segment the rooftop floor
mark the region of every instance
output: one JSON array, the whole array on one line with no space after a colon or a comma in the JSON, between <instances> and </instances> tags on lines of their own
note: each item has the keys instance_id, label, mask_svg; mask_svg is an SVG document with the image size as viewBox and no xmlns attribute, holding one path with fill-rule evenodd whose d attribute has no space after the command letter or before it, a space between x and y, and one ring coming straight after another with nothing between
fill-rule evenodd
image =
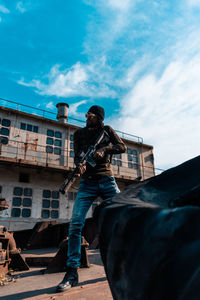
<instances>
[{"instance_id":1,"label":"rooftop floor","mask_svg":"<svg viewBox=\"0 0 200 300\"><path fill-rule=\"evenodd\" d=\"M16 300L20 299L39 300L43 299L60 300L95 300L109 300L113 299L109 287L102 262L100 256L99 250L88 250L89 261L91 265L90 268L83 268L79 269L79 285L70 289L71 290L61 293L56 293L55 291L57 286L63 278L65 273L42 274L41 270L45 268L32 268L28 271L14 272L14 277L17 278L15 282L10 282L6 285L0 287L0 300ZM23 257L27 257L54 256L58 249L52 249L30 250L22 253Z\"/></svg>"}]
</instances>

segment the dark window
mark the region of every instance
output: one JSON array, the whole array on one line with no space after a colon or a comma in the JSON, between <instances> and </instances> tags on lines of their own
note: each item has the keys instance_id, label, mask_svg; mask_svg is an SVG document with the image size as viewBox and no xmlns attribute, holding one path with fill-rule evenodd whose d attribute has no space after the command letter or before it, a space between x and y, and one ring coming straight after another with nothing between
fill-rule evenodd
<instances>
[{"instance_id":1,"label":"dark window","mask_svg":"<svg viewBox=\"0 0 200 300\"><path fill-rule=\"evenodd\" d=\"M46 198L50 198L51 196L51 191L49 190L43 190L43 197Z\"/></svg>"},{"instance_id":2,"label":"dark window","mask_svg":"<svg viewBox=\"0 0 200 300\"><path fill-rule=\"evenodd\" d=\"M0 143L5 145L8 144L8 138L4 137L1 137L0 135Z\"/></svg>"},{"instance_id":3,"label":"dark window","mask_svg":"<svg viewBox=\"0 0 200 300\"><path fill-rule=\"evenodd\" d=\"M26 207L30 207L32 204L32 199L30 198L23 198L23 206Z\"/></svg>"},{"instance_id":4,"label":"dark window","mask_svg":"<svg viewBox=\"0 0 200 300\"><path fill-rule=\"evenodd\" d=\"M11 215L13 217L20 217L21 211L21 209L19 208L12 208Z\"/></svg>"},{"instance_id":5,"label":"dark window","mask_svg":"<svg viewBox=\"0 0 200 300\"><path fill-rule=\"evenodd\" d=\"M33 126L33 132L38 133L38 126Z\"/></svg>"},{"instance_id":6,"label":"dark window","mask_svg":"<svg viewBox=\"0 0 200 300\"><path fill-rule=\"evenodd\" d=\"M22 198L18 197L13 197L12 205L15 206L21 206Z\"/></svg>"},{"instance_id":7,"label":"dark window","mask_svg":"<svg viewBox=\"0 0 200 300\"><path fill-rule=\"evenodd\" d=\"M112 165L116 165L116 160L114 159L112 159Z\"/></svg>"},{"instance_id":8,"label":"dark window","mask_svg":"<svg viewBox=\"0 0 200 300\"><path fill-rule=\"evenodd\" d=\"M51 138L47 137L46 142L46 144L53 145L53 138Z\"/></svg>"},{"instance_id":9,"label":"dark window","mask_svg":"<svg viewBox=\"0 0 200 300\"><path fill-rule=\"evenodd\" d=\"M52 210L51 213L51 218L58 218L59 215L57 210Z\"/></svg>"},{"instance_id":10,"label":"dark window","mask_svg":"<svg viewBox=\"0 0 200 300\"><path fill-rule=\"evenodd\" d=\"M42 210L42 218L49 218L50 214L50 211L48 210Z\"/></svg>"},{"instance_id":11,"label":"dark window","mask_svg":"<svg viewBox=\"0 0 200 300\"><path fill-rule=\"evenodd\" d=\"M70 135L70 141L73 141L74 139L74 135Z\"/></svg>"},{"instance_id":12,"label":"dark window","mask_svg":"<svg viewBox=\"0 0 200 300\"><path fill-rule=\"evenodd\" d=\"M127 148L127 152L128 154L137 155L137 151L134 149Z\"/></svg>"},{"instance_id":13,"label":"dark window","mask_svg":"<svg viewBox=\"0 0 200 300\"><path fill-rule=\"evenodd\" d=\"M59 199L59 197L60 195L58 191L52 191L52 198L55 199Z\"/></svg>"},{"instance_id":14,"label":"dark window","mask_svg":"<svg viewBox=\"0 0 200 300\"><path fill-rule=\"evenodd\" d=\"M4 135L9 136L9 129L7 128L2 127L0 131L1 134Z\"/></svg>"},{"instance_id":15,"label":"dark window","mask_svg":"<svg viewBox=\"0 0 200 300\"><path fill-rule=\"evenodd\" d=\"M73 150L74 148L74 143L71 142L70 145L70 149Z\"/></svg>"},{"instance_id":16,"label":"dark window","mask_svg":"<svg viewBox=\"0 0 200 300\"><path fill-rule=\"evenodd\" d=\"M128 154L128 161L133 161L133 156Z\"/></svg>"},{"instance_id":17,"label":"dark window","mask_svg":"<svg viewBox=\"0 0 200 300\"><path fill-rule=\"evenodd\" d=\"M47 136L54 137L54 131L49 129L47 131Z\"/></svg>"},{"instance_id":18,"label":"dark window","mask_svg":"<svg viewBox=\"0 0 200 300\"><path fill-rule=\"evenodd\" d=\"M58 138L62 138L62 133L58 131L55 132L55 137Z\"/></svg>"},{"instance_id":19,"label":"dark window","mask_svg":"<svg viewBox=\"0 0 200 300\"><path fill-rule=\"evenodd\" d=\"M20 187L15 187L13 193L14 195L18 196L22 196L23 193L23 189Z\"/></svg>"},{"instance_id":20,"label":"dark window","mask_svg":"<svg viewBox=\"0 0 200 300\"><path fill-rule=\"evenodd\" d=\"M116 154L115 153L114 158L119 159L120 159L122 158L121 154Z\"/></svg>"},{"instance_id":21,"label":"dark window","mask_svg":"<svg viewBox=\"0 0 200 300\"><path fill-rule=\"evenodd\" d=\"M62 145L62 141L57 139L54 140L54 145L57 146L61 147Z\"/></svg>"},{"instance_id":22,"label":"dark window","mask_svg":"<svg viewBox=\"0 0 200 300\"><path fill-rule=\"evenodd\" d=\"M45 208L49 208L50 206L50 200L44 199L43 198L42 207Z\"/></svg>"},{"instance_id":23,"label":"dark window","mask_svg":"<svg viewBox=\"0 0 200 300\"><path fill-rule=\"evenodd\" d=\"M56 147L54 149L54 154L60 155L61 153L61 149Z\"/></svg>"},{"instance_id":24,"label":"dark window","mask_svg":"<svg viewBox=\"0 0 200 300\"><path fill-rule=\"evenodd\" d=\"M50 206L50 200L44 199L42 201L42 207L45 208L49 208Z\"/></svg>"},{"instance_id":25,"label":"dark window","mask_svg":"<svg viewBox=\"0 0 200 300\"><path fill-rule=\"evenodd\" d=\"M33 131L33 126L31 124L27 124L27 130L29 131Z\"/></svg>"},{"instance_id":26,"label":"dark window","mask_svg":"<svg viewBox=\"0 0 200 300\"><path fill-rule=\"evenodd\" d=\"M30 188L24 188L24 196L32 196L32 189Z\"/></svg>"},{"instance_id":27,"label":"dark window","mask_svg":"<svg viewBox=\"0 0 200 300\"><path fill-rule=\"evenodd\" d=\"M70 157L74 157L74 151L70 151Z\"/></svg>"},{"instance_id":28,"label":"dark window","mask_svg":"<svg viewBox=\"0 0 200 300\"><path fill-rule=\"evenodd\" d=\"M2 186L0 186L0 193L2 193Z\"/></svg>"},{"instance_id":29,"label":"dark window","mask_svg":"<svg viewBox=\"0 0 200 300\"><path fill-rule=\"evenodd\" d=\"M51 203L51 207L54 208L59 208L59 201L55 200L52 200Z\"/></svg>"},{"instance_id":30,"label":"dark window","mask_svg":"<svg viewBox=\"0 0 200 300\"><path fill-rule=\"evenodd\" d=\"M134 162L138 162L138 157L136 156L134 156L133 159Z\"/></svg>"},{"instance_id":31,"label":"dark window","mask_svg":"<svg viewBox=\"0 0 200 300\"><path fill-rule=\"evenodd\" d=\"M26 124L25 123L21 123L21 124L20 128L24 130L26 130Z\"/></svg>"},{"instance_id":32,"label":"dark window","mask_svg":"<svg viewBox=\"0 0 200 300\"><path fill-rule=\"evenodd\" d=\"M10 127L11 121L7 119L2 119L2 126L9 127Z\"/></svg>"},{"instance_id":33,"label":"dark window","mask_svg":"<svg viewBox=\"0 0 200 300\"><path fill-rule=\"evenodd\" d=\"M23 210L22 208L22 217L27 218L25 217L30 217L31 213L31 210L29 209L24 208Z\"/></svg>"},{"instance_id":34,"label":"dark window","mask_svg":"<svg viewBox=\"0 0 200 300\"><path fill-rule=\"evenodd\" d=\"M46 152L49 153L53 153L53 147L51 146L46 146Z\"/></svg>"},{"instance_id":35,"label":"dark window","mask_svg":"<svg viewBox=\"0 0 200 300\"><path fill-rule=\"evenodd\" d=\"M138 167L138 165L137 164L128 162L128 167L131 168L137 169Z\"/></svg>"},{"instance_id":36,"label":"dark window","mask_svg":"<svg viewBox=\"0 0 200 300\"><path fill-rule=\"evenodd\" d=\"M30 179L29 181L30 177L29 179L29 174L27 173L20 173L19 176L19 182L22 182L29 183Z\"/></svg>"}]
</instances>

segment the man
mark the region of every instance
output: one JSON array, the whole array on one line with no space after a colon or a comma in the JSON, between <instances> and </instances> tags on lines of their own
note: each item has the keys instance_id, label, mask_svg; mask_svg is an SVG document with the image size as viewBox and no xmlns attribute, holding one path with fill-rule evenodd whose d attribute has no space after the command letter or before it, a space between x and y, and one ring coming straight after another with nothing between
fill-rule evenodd
<instances>
[{"instance_id":1,"label":"man","mask_svg":"<svg viewBox=\"0 0 200 300\"><path fill-rule=\"evenodd\" d=\"M77 269L80 265L81 249L81 232L84 225L87 213L94 200L99 196L104 200L113 197L115 194L120 192L112 173L111 163L112 155L122 153L126 151L126 147L122 140L117 135L113 129L109 126L104 126L103 122L105 113L102 107L95 105L91 107L86 115L87 120L86 127L77 130L74 134L74 148L75 156L74 161L77 166L80 160L80 154L82 151L86 152L89 146L94 144L97 138L103 129L108 134L109 140L101 142L97 150L94 157L97 166L93 167L88 163L85 165L80 165L79 172L82 177L80 181L80 185L73 208L69 229L68 252L67 271L63 280L57 287L57 292L62 292L78 284L78 274Z\"/></svg>"}]
</instances>

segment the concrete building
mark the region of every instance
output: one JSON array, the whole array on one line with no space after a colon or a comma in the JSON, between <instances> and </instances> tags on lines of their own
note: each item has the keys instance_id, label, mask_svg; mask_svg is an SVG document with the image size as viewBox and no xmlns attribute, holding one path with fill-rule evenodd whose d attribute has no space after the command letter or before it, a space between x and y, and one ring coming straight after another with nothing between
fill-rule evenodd
<instances>
[{"instance_id":1,"label":"concrete building","mask_svg":"<svg viewBox=\"0 0 200 300\"><path fill-rule=\"evenodd\" d=\"M63 181L74 168L73 134L81 125L68 123L68 106L64 103L58 104L57 121L54 113L49 117L45 116L52 113L43 111L43 115L39 116L36 108L16 104L16 109L9 108L15 104L5 100L0 108L0 197L7 199L10 204L9 209L0 212L1 225L7 226L9 230L14 231L33 228L36 222L47 221L55 221L58 223L64 223L69 221L73 204L77 191L79 183L78 179L68 192L64 196L58 192L59 188ZM144 144L142 138L120 132L116 132L122 137L127 146L127 152L123 154L114 155L112 159L112 164L114 175L121 190L137 181L146 179L155 175L153 156L153 147L149 145ZM93 209L96 204L95 203L86 217L90 217Z\"/></svg>"}]
</instances>

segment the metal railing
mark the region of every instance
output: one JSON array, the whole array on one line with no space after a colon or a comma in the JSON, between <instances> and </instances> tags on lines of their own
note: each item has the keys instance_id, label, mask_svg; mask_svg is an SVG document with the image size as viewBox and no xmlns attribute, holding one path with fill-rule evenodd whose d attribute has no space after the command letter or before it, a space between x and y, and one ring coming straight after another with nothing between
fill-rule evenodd
<instances>
[{"instance_id":1,"label":"metal railing","mask_svg":"<svg viewBox=\"0 0 200 300\"><path fill-rule=\"evenodd\" d=\"M57 113L52 112L35 107L29 106L30 105L21 104L17 102L9 100L2 98L0 98L0 106L2 106L24 112L39 116L43 118L51 119L53 120L57 120ZM116 131L121 138L137 142L138 143L143 143L143 138L135 135L130 134L120 131L116 130ZM75 125L81 127L83 127L85 123L85 121L83 120L77 119L69 116L68 119L69 120L68 124Z\"/></svg>"},{"instance_id":2,"label":"metal railing","mask_svg":"<svg viewBox=\"0 0 200 300\"><path fill-rule=\"evenodd\" d=\"M74 166L73 159L70 155L72 149L61 149L61 154L57 154L51 153L46 152L46 146L38 144L36 145L32 143L25 143L20 141L12 140L10 139L7 145L0 144L0 159L14 159L22 161L22 160L34 165L48 166L50 165L56 168L73 168ZM113 168L115 174L120 174L122 167L126 168L126 176L132 176L138 171L148 173L148 169L152 177L155 169L156 175L160 173L165 170L156 168L149 166L142 165L136 162L132 164L134 164L134 168L129 168L128 164L131 163L125 159L121 159L121 166L118 165L114 165ZM16 146L12 145L13 142Z\"/></svg>"}]
</instances>

